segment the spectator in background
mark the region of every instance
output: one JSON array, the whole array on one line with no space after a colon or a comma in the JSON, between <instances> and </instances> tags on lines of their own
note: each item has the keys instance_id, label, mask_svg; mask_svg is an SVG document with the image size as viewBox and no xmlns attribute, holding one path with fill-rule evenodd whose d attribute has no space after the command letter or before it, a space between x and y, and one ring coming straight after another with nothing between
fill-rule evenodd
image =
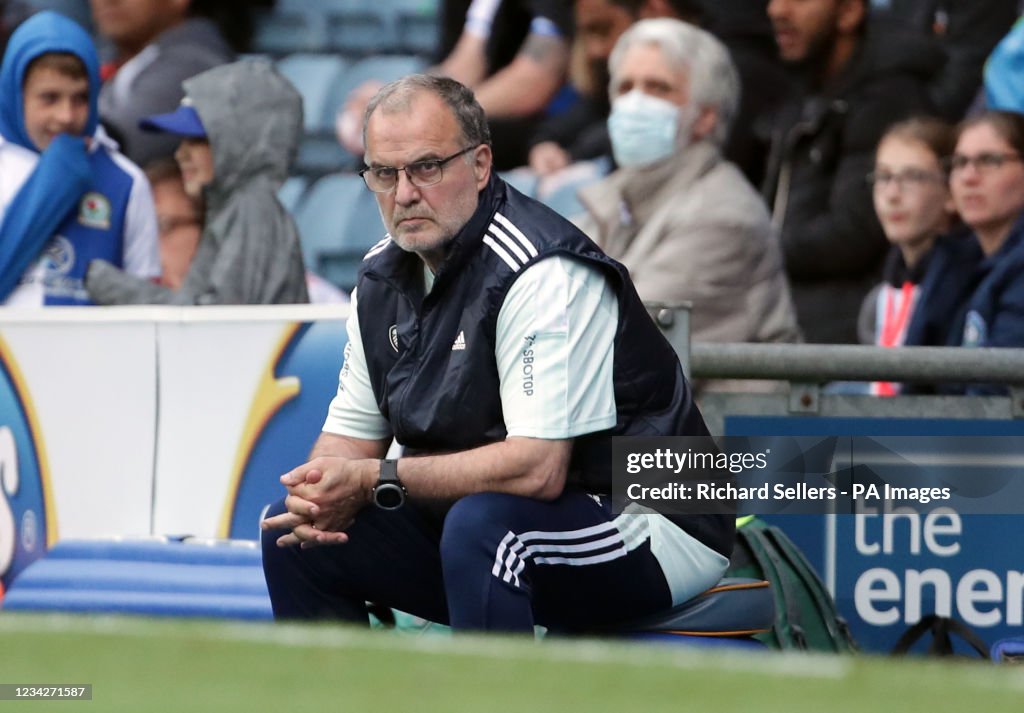
<instances>
[{"instance_id":1,"label":"spectator in background","mask_svg":"<svg viewBox=\"0 0 1024 713\"><path fill-rule=\"evenodd\" d=\"M741 87L738 115L724 148L725 157L739 165L751 182L759 183L763 179L767 140L757 135L758 120L770 113L789 93L791 84L776 55L770 27L764 12L768 0L711 3L706 0L576 0L576 31L586 57L586 71L592 78L592 90L584 94L576 106L543 122L535 133L530 153L530 167L542 177L573 162L609 154L610 150L605 123L609 109L607 93L607 63L611 50L621 33L637 20L668 17L699 25L718 37L727 47L740 75Z\"/></svg>"},{"instance_id":2,"label":"spectator in background","mask_svg":"<svg viewBox=\"0 0 1024 713\"><path fill-rule=\"evenodd\" d=\"M202 234L203 218L200 204L186 193L180 168L176 160L168 157L155 161L146 167L146 175L152 187L158 223L161 267L161 284L172 289L179 289L183 283Z\"/></svg>"},{"instance_id":3,"label":"spectator in background","mask_svg":"<svg viewBox=\"0 0 1024 713\"><path fill-rule=\"evenodd\" d=\"M950 189L955 206L965 226L967 234L960 239L937 242L921 287L921 297L907 331L906 345L984 347L1024 347L1024 162L1024 115L1000 111L990 111L967 120L958 127L956 146L950 162ZM1006 386L991 384L941 384L936 389L943 393L1006 394ZM937 387L921 387L914 390L933 390Z\"/></svg>"},{"instance_id":4,"label":"spectator in background","mask_svg":"<svg viewBox=\"0 0 1024 713\"><path fill-rule=\"evenodd\" d=\"M1024 347L1024 116L1011 112L991 111L965 121L958 129L956 148L950 163L950 188L957 209L981 251L982 258L972 273L973 291L954 321L948 342L967 347ZM974 385L965 388L967 394L1006 393L1006 387L991 385ZM947 279L936 279L936 290L946 289ZM950 259L949 269L959 272L963 267Z\"/></svg>"},{"instance_id":5,"label":"spectator in background","mask_svg":"<svg viewBox=\"0 0 1024 713\"><path fill-rule=\"evenodd\" d=\"M143 127L184 137L176 155L182 171L186 193L194 200L204 200L205 214L203 233L181 288L175 290L136 279L104 261L94 261L88 270L87 286L94 299L100 304L248 304L303 303L308 301L299 238L294 223L276 196L296 152L302 129L302 100L296 89L267 62L243 61L212 69L184 82L185 100L175 112L145 119Z\"/></svg>"},{"instance_id":6,"label":"spectator in background","mask_svg":"<svg viewBox=\"0 0 1024 713\"><path fill-rule=\"evenodd\" d=\"M173 289L178 289L182 286L202 234L203 222L201 202L194 200L187 194L180 167L175 159L159 159L146 168L146 174L152 186L160 233L160 252L162 268L161 284ZM327 281L307 269L305 276L310 303L348 303L348 295Z\"/></svg>"},{"instance_id":7,"label":"spectator in background","mask_svg":"<svg viewBox=\"0 0 1024 713\"><path fill-rule=\"evenodd\" d=\"M802 95L781 107L775 119L764 193L773 210L773 221L781 237L784 258L802 331L810 342L856 343L858 313L865 295L877 281L887 242L872 206L871 192L863 177L871 170L875 149L885 128L895 121L928 111L927 84L942 55L924 39L909 37L896 41L866 33L865 0L771 0L768 10L781 56L801 78Z\"/></svg>"},{"instance_id":8,"label":"spectator in background","mask_svg":"<svg viewBox=\"0 0 1024 713\"><path fill-rule=\"evenodd\" d=\"M173 155L177 140L172 135L147 133L140 131L138 123L143 116L172 111L182 98L181 86L184 80L212 67L232 61L235 55L211 20L191 15L192 0L90 0L98 33L114 45L114 59L103 67L105 83L100 96L100 111L103 121L121 143L124 153L142 166L158 158Z\"/></svg>"},{"instance_id":9,"label":"spectator in background","mask_svg":"<svg viewBox=\"0 0 1024 713\"><path fill-rule=\"evenodd\" d=\"M639 3L621 3L616 0L576 0L574 4L577 41L583 57L580 84L587 86L575 104L564 112L548 118L540 124L531 141L529 165L538 175L545 176L566 167L573 162L611 154L606 122L610 108L608 93L608 59L620 35L641 17ZM666 2L659 0L649 16L666 16L696 23L700 17L700 7L695 0L677 0Z\"/></svg>"},{"instance_id":10,"label":"spectator in background","mask_svg":"<svg viewBox=\"0 0 1024 713\"><path fill-rule=\"evenodd\" d=\"M123 157L98 125L97 98L99 90L98 58L91 39L77 23L54 12L40 12L22 23L11 37L0 72L0 301L7 306L91 305L84 281L90 259L102 258L145 281L159 274L156 222L149 185L139 168Z\"/></svg>"},{"instance_id":11,"label":"spectator in background","mask_svg":"<svg viewBox=\"0 0 1024 713\"><path fill-rule=\"evenodd\" d=\"M946 55L945 61L930 83L929 94L934 110L947 121L955 122L963 118L980 88L987 57L996 45L1011 28L1018 16L1020 0L873 0L871 18L873 28L883 32L891 28L934 38Z\"/></svg>"},{"instance_id":12,"label":"spectator in background","mask_svg":"<svg viewBox=\"0 0 1024 713\"><path fill-rule=\"evenodd\" d=\"M451 77L472 89L487 114L493 137L495 166L499 171L527 164L529 139L549 104L563 85L568 67L573 29L572 0L472 0L446 0L442 8L442 46L449 49L443 60L428 72ZM380 87L380 82L367 82L350 94L339 120L339 138L348 151L362 155L361 128L365 106Z\"/></svg>"},{"instance_id":13,"label":"spectator in background","mask_svg":"<svg viewBox=\"0 0 1024 713\"><path fill-rule=\"evenodd\" d=\"M950 229L955 211L950 193L944 164L953 152L955 135L953 127L938 119L923 117L898 122L888 129L879 143L873 172L868 176L873 189L874 206L891 247L884 266L884 281L867 296L862 313L862 324L869 325L861 340L885 347L903 346L917 305L936 241ZM871 391L874 395L891 396L900 392L902 385L889 382L873 382Z\"/></svg>"},{"instance_id":14,"label":"spectator in background","mask_svg":"<svg viewBox=\"0 0 1024 713\"><path fill-rule=\"evenodd\" d=\"M791 342L800 338L769 215L759 195L734 165L722 159L721 150L738 106L739 80L726 48L708 32L674 19L641 20L620 37L610 58L612 109L608 122L614 154L620 168L599 183L580 189L580 199L589 211L579 226L610 256L627 266L641 299L673 305L692 301L691 327L694 341Z\"/></svg>"}]
</instances>

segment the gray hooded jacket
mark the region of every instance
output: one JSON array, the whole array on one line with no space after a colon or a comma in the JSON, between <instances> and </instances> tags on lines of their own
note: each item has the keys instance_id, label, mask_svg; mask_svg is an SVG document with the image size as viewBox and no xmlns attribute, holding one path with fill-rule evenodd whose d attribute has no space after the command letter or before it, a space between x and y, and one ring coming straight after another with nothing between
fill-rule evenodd
<instances>
[{"instance_id":1,"label":"gray hooded jacket","mask_svg":"<svg viewBox=\"0 0 1024 713\"><path fill-rule=\"evenodd\" d=\"M302 130L302 100L296 89L267 62L247 60L214 68L183 82L184 92L201 118L211 146L215 178L205 189L206 213L203 234L181 289L173 290L133 277L100 260L91 263L86 285L96 304L263 304L304 303L308 301L304 268L297 229L276 195L294 158Z\"/></svg>"}]
</instances>

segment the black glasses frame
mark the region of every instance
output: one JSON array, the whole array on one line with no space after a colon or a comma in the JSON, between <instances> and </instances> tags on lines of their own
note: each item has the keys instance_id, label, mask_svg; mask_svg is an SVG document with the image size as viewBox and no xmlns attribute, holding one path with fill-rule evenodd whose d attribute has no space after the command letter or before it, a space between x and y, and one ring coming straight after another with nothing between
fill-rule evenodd
<instances>
[{"instance_id":1,"label":"black glasses frame","mask_svg":"<svg viewBox=\"0 0 1024 713\"><path fill-rule=\"evenodd\" d=\"M427 159L413 162L404 166L399 167L381 166L364 168L358 172L367 187L375 193L387 193L398 188L398 171L404 171L412 185L422 188L438 184L443 180L443 169L446 164L459 157L477 148L481 144L477 144L463 149L449 156L436 159ZM381 169L394 171L394 181L392 185L376 189L370 182L380 177L372 173ZM413 175L418 167L430 167L435 165L438 170L437 180L425 182ZM373 179L369 178L367 174L374 175Z\"/></svg>"}]
</instances>

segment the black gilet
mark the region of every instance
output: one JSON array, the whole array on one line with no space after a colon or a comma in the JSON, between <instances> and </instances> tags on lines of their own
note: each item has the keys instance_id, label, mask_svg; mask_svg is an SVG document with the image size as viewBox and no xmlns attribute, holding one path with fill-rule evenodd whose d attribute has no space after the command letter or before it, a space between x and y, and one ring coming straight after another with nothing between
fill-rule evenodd
<instances>
[{"instance_id":1,"label":"black gilet","mask_svg":"<svg viewBox=\"0 0 1024 713\"><path fill-rule=\"evenodd\" d=\"M612 492L612 436L708 435L674 350L648 315L624 267L607 256L586 236L558 214L494 177L480 194L477 210L451 243L430 292L424 296L422 259L386 239L369 252L363 263L357 284L359 324L372 387L380 410L408 454L462 451L506 438L495 349L497 317L509 288L526 267L549 256L564 255L599 267L618 296L619 318L614 339L614 391L618 417L614 428L575 438L568 484L603 495ZM729 557L734 531L733 517L722 515L670 515L670 519L700 541ZM523 389L533 387L525 372ZM532 345L524 340L524 354Z\"/></svg>"}]
</instances>

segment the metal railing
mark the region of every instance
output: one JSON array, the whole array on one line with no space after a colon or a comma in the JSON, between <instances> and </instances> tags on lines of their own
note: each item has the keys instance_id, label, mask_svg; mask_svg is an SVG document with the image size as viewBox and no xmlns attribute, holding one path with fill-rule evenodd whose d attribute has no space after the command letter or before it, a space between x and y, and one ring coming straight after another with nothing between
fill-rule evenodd
<instances>
[{"instance_id":1,"label":"metal railing","mask_svg":"<svg viewBox=\"0 0 1024 713\"><path fill-rule=\"evenodd\" d=\"M646 306L677 352L687 378L702 380L752 380L789 382L788 394L726 394L709 392L702 397L703 404L715 412L711 419L717 422L732 408L741 405L763 412L767 402L788 401L787 413L820 414L837 406L835 413L864 416L917 417L942 413L956 417L979 417L1024 418L1024 348L905 347L893 348L853 345L721 343L691 343L689 332L689 305L650 304ZM880 399L841 391L821 393L823 383L889 381L909 383L1007 384L1010 396L993 397L909 396L896 399Z\"/></svg>"},{"instance_id":2,"label":"metal railing","mask_svg":"<svg viewBox=\"0 0 1024 713\"><path fill-rule=\"evenodd\" d=\"M820 383L839 380L866 381L993 383L1024 386L1024 349L936 347L914 347L886 348L852 345L792 344L701 343L690 345L690 362L693 377L701 379L766 379L805 383Z\"/></svg>"}]
</instances>

